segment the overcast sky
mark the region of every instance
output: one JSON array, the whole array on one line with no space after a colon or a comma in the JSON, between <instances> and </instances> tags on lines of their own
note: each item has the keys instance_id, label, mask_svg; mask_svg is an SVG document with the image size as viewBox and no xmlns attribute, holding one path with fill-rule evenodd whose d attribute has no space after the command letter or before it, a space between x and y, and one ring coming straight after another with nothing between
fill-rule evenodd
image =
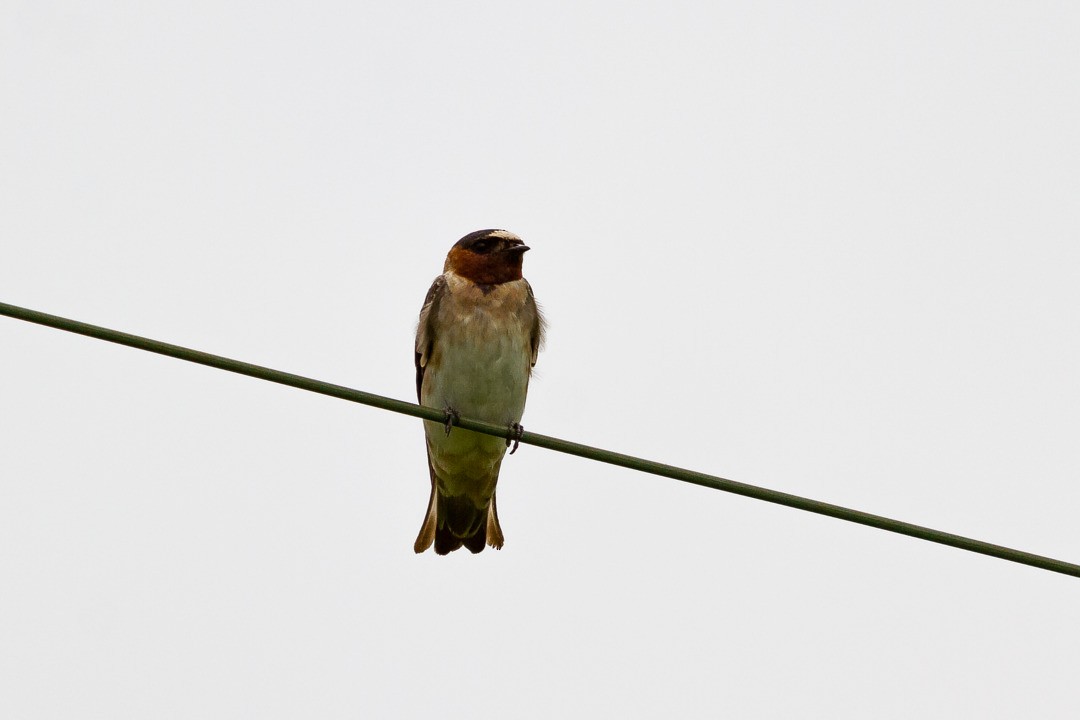
<instances>
[{"instance_id":1,"label":"overcast sky","mask_svg":"<svg viewBox=\"0 0 1080 720\"><path fill-rule=\"evenodd\" d=\"M414 397L412 334L423 297L453 241L476 228L507 228L531 245L524 267L551 324L523 423L527 428L1080 563L1080 8L1071 2L84 3L7 1L0 4L0 300L411 401ZM527 446L503 463L498 503L507 546L500 552L413 555L429 489L420 421L0 317L0 716L15 718L575 717L1074 718L1080 713L1080 580Z\"/></svg>"}]
</instances>

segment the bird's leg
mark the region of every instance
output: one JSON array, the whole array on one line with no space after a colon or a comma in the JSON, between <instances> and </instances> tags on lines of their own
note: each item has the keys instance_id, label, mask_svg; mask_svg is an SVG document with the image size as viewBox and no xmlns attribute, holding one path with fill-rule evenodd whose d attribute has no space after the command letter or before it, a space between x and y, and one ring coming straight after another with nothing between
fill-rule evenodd
<instances>
[{"instance_id":1,"label":"bird's leg","mask_svg":"<svg viewBox=\"0 0 1080 720\"><path fill-rule=\"evenodd\" d=\"M454 408L447 406L444 411L445 415L445 432L448 437L452 428L460 419L460 415Z\"/></svg>"},{"instance_id":2,"label":"bird's leg","mask_svg":"<svg viewBox=\"0 0 1080 720\"><path fill-rule=\"evenodd\" d=\"M524 433L524 429L522 425L516 422L509 425L510 430L510 434L506 439L506 446L510 447L513 441L513 447L510 452L511 456L518 449L520 440Z\"/></svg>"}]
</instances>

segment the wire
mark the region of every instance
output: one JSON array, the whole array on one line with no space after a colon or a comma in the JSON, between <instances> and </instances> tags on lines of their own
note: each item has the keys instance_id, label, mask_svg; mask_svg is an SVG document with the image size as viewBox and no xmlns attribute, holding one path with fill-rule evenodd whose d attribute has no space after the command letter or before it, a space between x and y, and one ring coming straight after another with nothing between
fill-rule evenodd
<instances>
[{"instance_id":1,"label":"wire","mask_svg":"<svg viewBox=\"0 0 1080 720\"><path fill-rule=\"evenodd\" d=\"M969 551L1080 578L1079 565L832 504L585 445L525 430L519 442L556 451L819 514ZM0 302L0 314L30 322L256 378L440 423L445 423L445 413L439 410L179 346ZM512 434L509 427L461 417L454 424L465 429L505 438Z\"/></svg>"}]
</instances>

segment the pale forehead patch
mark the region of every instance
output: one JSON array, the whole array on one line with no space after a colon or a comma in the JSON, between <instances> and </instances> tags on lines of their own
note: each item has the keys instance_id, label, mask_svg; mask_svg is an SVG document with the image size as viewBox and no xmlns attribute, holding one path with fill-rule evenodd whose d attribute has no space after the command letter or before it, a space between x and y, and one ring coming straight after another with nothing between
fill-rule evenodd
<instances>
[{"instance_id":1,"label":"pale forehead patch","mask_svg":"<svg viewBox=\"0 0 1080 720\"><path fill-rule=\"evenodd\" d=\"M505 230L494 230L487 234L488 237L510 240L522 240L519 236Z\"/></svg>"}]
</instances>

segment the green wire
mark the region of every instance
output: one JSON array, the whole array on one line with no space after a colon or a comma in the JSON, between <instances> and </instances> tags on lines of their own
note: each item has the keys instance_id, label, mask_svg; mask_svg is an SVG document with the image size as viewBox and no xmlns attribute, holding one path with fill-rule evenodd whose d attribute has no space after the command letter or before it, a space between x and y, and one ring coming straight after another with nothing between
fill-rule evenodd
<instances>
[{"instance_id":1,"label":"green wire","mask_svg":"<svg viewBox=\"0 0 1080 720\"><path fill-rule=\"evenodd\" d=\"M548 449L819 514L1080 578L1080 565L1070 563L844 507L564 440L526 430L519 442ZM38 324L309 391L441 423L445 422L445 414L439 410L244 362L7 304L0 303L0 314ZM462 417L454 423L458 427L504 438L510 435L509 427Z\"/></svg>"}]
</instances>

